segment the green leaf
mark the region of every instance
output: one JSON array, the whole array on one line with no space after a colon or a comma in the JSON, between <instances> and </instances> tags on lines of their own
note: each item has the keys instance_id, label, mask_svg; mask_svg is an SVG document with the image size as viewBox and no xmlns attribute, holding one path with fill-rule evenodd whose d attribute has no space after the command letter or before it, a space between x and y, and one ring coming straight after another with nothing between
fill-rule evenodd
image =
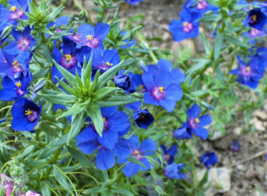
<instances>
[{"instance_id":1,"label":"green leaf","mask_svg":"<svg viewBox=\"0 0 267 196\"><path fill-rule=\"evenodd\" d=\"M53 165L53 171L55 178L60 185L66 189L64 190L66 190L72 195L74 195L72 190L70 188L70 184L68 183L63 171L55 165Z\"/></svg>"},{"instance_id":2,"label":"green leaf","mask_svg":"<svg viewBox=\"0 0 267 196\"><path fill-rule=\"evenodd\" d=\"M224 36L226 40L227 41L232 43L238 46L245 47L245 48L249 48L249 46L245 44L240 40L236 37L228 35L224 35Z\"/></svg>"},{"instance_id":3,"label":"green leaf","mask_svg":"<svg viewBox=\"0 0 267 196\"><path fill-rule=\"evenodd\" d=\"M42 181L40 182L40 186L42 194L42 195L47 196L51 196L51 192L50 189L49 189L44 181Z\"/></svg>"},{"instance_id":4,"label":"green leaf","mask_svg":"<svg viewBox=\"0 0 267 196\"><path fill-rule=\"evenodd\" d=\"M94 94L95 94L93 97L92 101L95 101L100 99L113 92L114 91L118 90L121 88L113 87L105 87L101 89L96 91Z\"/></svg>"},{"instance_id":5,"label":"green leaf","mask_svg":"<svg viewBox=\"0 0 267 196\"><path fill-rule=\"evenodd\" d=\"M98 107L106 107L117 106L124 105L132 103L139 101L141 100L136 98L135 98L129 95L125 96L113 96L110 98L104 101L98 101L97 103Z\"/></svg>"},{"instance_id":6,"label":"green leaf","mask_svg":"<svg viewBox=\"0 0 267 196\"><path fill-rule=\"evenodd\" d=\"M132 193L124 189L112 189L111 192L114 193L121 195L120 194L122 195L133 196L134 196Z\"/></svg>"},{"instance_id":7,"label":"green leaf","mask_svg":"<svg viewBox=\"0 0 267 196\"><path fill-rule=\"evenodd\" d=\"M75 90L69 86L69 85L64 82L57 77L56 78L61 86L62 86L62 88L70 94L73 95L77 96Z\"/></svg>"},{"instance_id":8,"label":"green leaf","mask_svg":"<svg viewBox=\"0 0 267 196\"><path fill-rule=\"evenodd\" d=\"M216 38L215 38L214 53L214 58L215 60L219 58L217 57L219 57L222 46L223 40L223 35L219 33L221 32L217 31Z\"/></svg>"},{"instance_id":9,"label":"green leaf","mask_svg":"<svg viewBox=\"0 0 267 196\"><path fill-rule=\"evenodd\" d=\"M208 171L209 171L207 168L205 174L201 180L198 185L198 188L202 189L204 185L208 182Z\"/></svg>"},{"instance_id":10,"label":"green leaf","mask_svg":"<svg viewBox=\"0 0 267 196\"><path fill-rule=\"evenodd\" d=\"M72 148L69 146L67 146L67 149L73 157L81 163L85 165L90 167L94 167L94 166L88 159L80 150L76 150Z\"/></svg>"},{"instance_id":11,"label":"green leaf","mask_svg":"<svg viewBox=\"0 0 267 196\"><path fill-rule=\"evenodd\" d=\"M122 61L117 65L111 68L102 74L99 78L99 82L98 89L101 89L109 80L113 78L120 68L120 67L124 62L124 60Z\"/></svg>"},{"instance_id":12,"label":"green leaf","mask_svg":"<svg viewBox=\"0 0 267 196\"><path fill-rule=\"evenodd\" d=\"M59 147L47 147L42 150L37 158L38 159L42 159L46 158L51 155L55 153L59 148L61 148L61 146Z\"/></svg>"},{"instance_id":13,"label":"green leaf","mask_svg":"<svg viewBox=\"0 0 267 196\"><path fill-rule=\"evenodd\" d=\"M103 118L99 107L94 104L91 104L89 108L88 107L86 111L87 113L90 117L91 118L94 125L98 134L102 137L103 128L104 128Z\"/></svg>"},{"instance_id":14,"label":"green leaf","mask_svg":"<svg viewBox=\"0 0 267 196\"><path fill-rule=\"evenodd\" d=\"M126 159L131 162L132 162L141 166L145 168L147 167L142 163L142 162L135 158L131 156Z\"/></svg>"},{"instance_id":15,"label":"green leaf","mask_svg":"<svg viewBox=\"0 0 267 196\"><path fill-rule=\"evenodd\" d=\"M63 76L69 84L73 87L75 86L74 83L77 83L76 78L73 74L64 68L60 65L54 60L53 61L58 70Z\"/></svg>"},{"instance_id":16,"label":"green leaf","mask_svg":"<svg viewBox=\"0 0 267 196\"><path fill-rule=\"evenodd\" d=\"M227 29L228 30L233 33L235 33L235 29L233 25L233 23L230 17L227 17L224 21L226 25Z\"/></svg>"},{"instance_id":17,"label":"green leaf","mask_svg":"<svg viewBox=\"0 0 267 196\"><path fill-rule=\"evenodd\" d=\"M73 118L73 122L71 126L67 140L67 144L69 144L71 141L72 140L78 135L81 130L81 128L84 122L84 114L82 111L82 113L77 115Z\"/></svg>"},{"instance_id":18,"label":"green leaf","mask_svg":"<svg viewBox=\"0 0 267 196\"><path fill-rule=\"evenodd\" d=\"M67 117L69 116L73 116L82 112L85 108L85 106L83 107L79 107L80 105L79 103L75 103L72 107L72 108L65 112L57 118L57 120L61 118Z\"/></svg>"},{"instance_id":19,"label":"green leaf","mask_svg":"<svg viewBox=\"0 0 267 196\"><path fill-rule=\"evenodd\" d=\"M36 148L34 145L31 145L29 146L24 150L22 154L19 155L19 158L23 158L28 155L32 153Z\"/></svg>"},{"instance_id":20,"label":"green leaf","mask_svg":"<svg viewBox=\"0 0 267 196\"><path fill-rule=\"evenodd\" d=\"M198 63L194 65L194 66L187 70L186 74L188 74L188 75L200 70L206 65L209 63L210 63L210 59L196 59L196 60Z\"/></svg>"},{"instance_id":21,"label":"green leaf","mask_svg":"<svg viewBox=\"0 0 267 196\"><path fill-rule=\"evenodd\" d=\"M83 193L82 191L83 195L90 195L94 193L103 193L107 188L102 189L102 187L97 187L89 189L83 191Z\"/></svg>"},{"instance_id":22,"label":"green leaf","mask_svg":"<svg viewBox=\"0 0 267 196\"><path fill-rule=\"evenodd\" d=\"M66 103L66 102L75 100L76 98L76 97L72 95L60 94L55 95L49 94L45 94L39 93L36 95L43 97L44 97L51 102L55 104L65 105Z\"/></svg>"}]
</instances>

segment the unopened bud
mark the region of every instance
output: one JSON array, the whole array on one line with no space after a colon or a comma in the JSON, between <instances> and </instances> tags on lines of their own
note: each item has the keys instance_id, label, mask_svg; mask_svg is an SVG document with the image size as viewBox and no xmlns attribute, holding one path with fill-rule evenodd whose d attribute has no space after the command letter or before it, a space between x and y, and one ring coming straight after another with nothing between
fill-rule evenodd
<instances>
[{"instance_id":1,"label":"unopened bud","mask_svg":"<svg viewBox=\"0 0 267 196\"><path fill-rule=\"evenodd\" d=\"M85 16L85 12L86 11L82 10L79 15L79 20L83 20Z\"/></svg>"}]
</instances>

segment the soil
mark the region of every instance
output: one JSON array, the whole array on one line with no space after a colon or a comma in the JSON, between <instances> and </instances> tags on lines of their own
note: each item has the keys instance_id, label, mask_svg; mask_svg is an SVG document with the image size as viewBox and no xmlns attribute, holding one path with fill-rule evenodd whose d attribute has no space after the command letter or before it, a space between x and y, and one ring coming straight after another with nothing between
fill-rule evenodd
<instances>
[{"instance_id":1,"label":"soil","mask_svg":"<svg viewBox=\"0 0 267 196\"><path fill-rule=\"evenodd\" d=\"M214 141L209 140L204 142L202 141L200 145L207 151L215 151L219 159L219 163L214 167L223 167L232 168L233 170L231 178L231 189L225 193L218 194L215 196L255 196L260 195L257 189L261 190L263 195L267 195L267 163L264 152L261 156L254 158L252 156L267 149L267 134L265 131L267 127L267 106L254 112L252 117L251 126L255 126L257 131L244 133L244 124L243 117L240 117L240 122L232 125L228 129L226 135ZM123 7L120 18L125 19L140 13L145 14L145 18L142 22L145 26L142 30L146 37L146 38L161 37L163 41L149 43L154 46L171 49L176 51L177 47L182 47L186 46L190 47L192 52L195 51L193 41L187 40L177 43L174 42L172 36L168 30L168 24L174 19L178 19L178 15L182 8L185 0L146 0L132 7L125 4ZM231 143L237 140L239 144L239 152L234 152L231 148ZM94 8L93 1L88 0L83 3L88 10ZM73 8L67 7L66 13L69 13L78 15L80 11L73 11ZM236 164L240 161L244 160L251 157L253 159L240 164ZM198 47L201 53L201 46L198 42ZM95 18L96 14L92 13L91 17ZM234 164L236 166L230 166Z\"/></svg>"}]
</instances>

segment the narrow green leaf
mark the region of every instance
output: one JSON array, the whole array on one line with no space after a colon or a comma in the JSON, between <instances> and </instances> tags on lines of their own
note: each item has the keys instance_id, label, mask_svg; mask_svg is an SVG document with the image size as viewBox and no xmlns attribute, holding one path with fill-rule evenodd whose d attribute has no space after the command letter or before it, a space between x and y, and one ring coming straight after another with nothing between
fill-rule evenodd
<instances>
[{"instance_id":1,"label":"narrow green leaf","mask_svg":"<svg viewBox=\"0 0 267 196\"><path fill-rule=\"evenodd\" d=\"M245 44L240 40L236 37L227 35L224 35L224 36L226 40L227 41L228 41L238 46L245 47L245 48L249 48L249 46Z\"/></svg>"},{"instance_id":2,"label":"narrow green leaf","mask_svg":"<svg viewBox=\"0 0 267 196\"><path fill-rule=\"evenodd\" d=\"M50 189L49 189L44 181L42 181L40 182L40 186L42 194L42 195L47 196L51 196L51 192Z\"/></svg>"},{"instance_id":3,"label":"narrow green leaf","mask_svg":"<svg viewBox=\"0 0 267 196\"><path fill-rule=\"evenodd\" d=\"M72 95L60 94L56 95L46 94L38 93L38 96L43 97L44 97L51 102L55 104L59 104L63 105L67 104L65 103L69 101L73 101L77 98L76 97Z\"/></svg>"},{"instance_id":4,"label":"narrow green leaf","mask_svg":"<svg viewBox=\"0 0 267 196\"><path fill-rule=\"evenodd\" d=\"M128 95L129 96L113 96L110 98L104 101L98 101L97 103L98 107L106 107L117 106L124 105L132 103L139 101L141 100L139 99L138 99Z\"/></svg>"},{"instance_id":5,"label":"narrow green leaf","mask_svg":"<svg viewBox=\"0 0 267 196\"><path fill-rule=\"evenodd\" d=\"M104 129L103 118L99 107L94 104L90 104L92 105L86 110L87 113L90 117L91 118L94 125L98 134L102 137L103 127Z\"/></svg>"},{"instance_id":6,"label":"narrow green leaf","mask_svg":"<svg viewBox=\"0 0 267 196\"><path fill-rule=\"evenodd\" d=\"M132 162L141 166L145 168L147 167L142 163L142 162L135 158L131 156L126 159L131 162Z\"/></svg>"},{"instance_id":7,"label":"narrow green leaf","mask_svg":"<svg viewBox=\"0 0 267 196\"><path fill-rule=\"evenodd\" d=\"M73 87L74 87L74 83L77 82L76 79L76 77L70 72L57 63L54 59L53 61L58 70L63 76L69 84Z\"/></svg>"},{"instance_id":8,"label":"narrow green leaf","mask_svg":"<svg viewBox=\"0 0 267 196\"><path fill-rule=\"evenodd\" d=\"M47 147L42 150L42 152L40 152L38 157L36 158L38 159L42 159L46 158L51 155L55 153L59 148L61 148L61 146L59 147Z\"/></svg>"},{"instance_id":9,"label":"narrow green leaf","mask_svg":"<svg viewBox=\"0 0 267 196\"><path fill-rule=\"evenodd\" d=\"M65 112L57 118L57 120L61 118L67 117L69 116L73 116L82 112L85 108L86 107L79 107L80 104L76 103L72 106L72 108Z\"/></svg>"},{"instance_id":10,"label":"narrow green leaf","mask_svg":"<svg viewBox=\"0 0 267 196\"><path fill-rule=\"evenodd\" d=\"M72 190L70 188L70 184L68 183L63 171L59 170L61 169L59 168L55 165L53 165L53 171L55 178L60 185L66 189L64 190L66 190L72 195L74 195Z\"/></svg>"},{"instance_id":11,"label":"narrow green leaf","mask_svg":"<svg viewBox=\"0 0 267 196\"><path fill-rule=\"evenodd\" d=\"M81 128L84 122L84 114L82 111L82 113L77 115L73 118L73 122L71 126L67 140L67 144L68 144L78 135L81 130Z\"/></svg>"},{"instance_id":12,"label":"narrow green leaf","mask_svg":"<svg viewBox=\"0 0 267 196\"><path fill-rule=\"evenodd\" d=\"M114 193L121 195L134 196L132 193L124 189L112 189L111 192Z\"/></svg>"},{"instance_id":13,"label":"narrow green leaf","mask_svg":"<svg viewBox=\"0 0 267 196\"><path fill-rule=\"evenodd\" d=\"M219 57L222 46L223 40L223 35L219 33L221 32L217 31L217 34L215 39L214 52L214 58L215 60L219 58L217 57Z\"/></svg>"},{"instance_id":14,"label":"narrow green leaf","mask_svg":"<svg viewBox=\"0 0 267 196\"><path fill-rule=\"evenodd\" d=\"M87 66L83 67L82 72L82 81L85 87L86 84L86 80L89 80L89 87L90 85L91 80L92 68L92 64L93 54L92 52L89 60L89 62L85 65Z\"/></svg>"},{"instance_id":15,"label":"narrow green leaf","mask_svg":"<svg viewBox=\"0 0 267 196\"><path fill-rule=\"evenodd\" d=\"M67 84L61 80L57 77L56 78L64 90L66 90L69 94L76 95L76 93L73 88L72 88Z\"/></svg>"},{"instance_id":16,"label":"narrow green leaf","mask_svg":"<svg viewBox=\"0 0 267 196\"><path fill-rule=\"evenodd\" d=\"M95 101L100 99L113 92L114 91L118 90L121 88L113 87L105 87L101 89L96 91L94 94L95 94L93 97L92 101Z\"/></svg>"},{"instance_id":17,"label":"narrow green leaf","mask_svg":"<svg viewBox=\"0 0 267 196\"><path fill-rule=\"evenodd\" d=\"M85 165L90 167L94 167L94 166L88 159L80 150L76 150L72 148L69 146L67 146L67 149L73 157L81 163Z\"/></svg>"}]
</instances>

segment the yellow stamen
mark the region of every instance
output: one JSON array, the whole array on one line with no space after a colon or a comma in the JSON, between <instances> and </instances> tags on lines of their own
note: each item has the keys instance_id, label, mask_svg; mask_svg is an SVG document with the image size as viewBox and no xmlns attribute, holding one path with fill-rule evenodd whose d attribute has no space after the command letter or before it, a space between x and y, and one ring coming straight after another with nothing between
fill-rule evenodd
<instances>
[{"instance_id":1,"label":"yellow stamen","mask_svg":"<svg viewBox=\"0 0 267 196\"><path fill-rule=\"evenodd\" d=\"M134 154L139 154L139 152L140 151L136 150L135 149Z\"/></svg>"},{"instance_id":2,"label":"yellow stamen","mask_svg":"<svg viewBox=\"0 0 267 196\"><path fill-rule=\"evenodd\" d=\"M70 61L72 59L71 55L67 54L66 53L65 57L67 61Z\"/></svg>"},{"instance_id":3,"label":"yellow stamen","mask_svg":"<svg viewBox=\"0 0 267 196\"><path fill-rule=\"evenodd\" d=\"M199 0L199 2L202 2L202 0Z\"/></svg>"},{"instance_id":4,"label":"yellow stamen","mask_svg":"<svg viewBox=\"0 0 267 196\"><path fill-rule=\"evenodd\" d=\"M113 64L108 62L106 62L106 65L109 66L113 66Z\"/></svg>"},{"instance_id":5,"label":"yellow stamen","mask_svg":"<svg viewBox=\"0 0 267 196\"><path fill-rule=\"evenodd\" d=\"M166 155L165 157L167 160L170 159L170 155Z\"/></svg>"},{"instance_id":6,"label":"yellow stamen","mask_svg":"<svg viewBox=\"0 0 267 196\"><path fill-rule=\"evenodd\" d=\"M197 117L195 120L196 123L199 123L199 119Z\"/></svg>"},{"instance_id":7,"label":"yellow stamen","mask_svg":"<svg viewBox=\"0 0 267 196\"><path fill-rule=\"evenodd\" d=\"M256 15L252 15L252 18L255 22L257 18Z\"/></svg>"},{"instance_id":8,"label":"yellow stamen","mask_svg":"<svg viewBox=\"0 0 267 196\"><path fill-rule=\"evenodd\" d=\"M92 40L92 36L91 35L87 35L89 36L86 36L87 40Z\"/></svg>"},{"instance_id":9,"label":"yellow stamen","mask_svg":"<svg viewBox=\"0 0 267 196\"><path fill-rule=\"evenodd\" d=\"M105 122L105 120L107 119L103 118L103 122Z\"/></svg>"},{"instance_id":10,"label":"yellow stamen","mask_svg":"<svg viewBox=\"0 0 267 196\"><path fill-rule=\"evenodd\" d=\"M187 26L188 24L188 22L183 22L183 26Z\"/></svg>"},{"instance_id":11,"label":"yellow stamen","mask_svg":"<svg viewBox=\"0 0 267 196\"><path fill-rule=\"evenodd\" d=\"M248 71L251 71L250 67L246 67L247 72Z\"/></svg>"},{"instance_id":12,"label":"yellow stamen","mask_svg":"<svg viewBox=\"0 0 267 196\"><path fill-rule=\"evenodd\" d=\"M160 91L160 92L164 92L163 87L158 87Z\"/></svg>"},{"instance_id":13,"label":"yellow stamen","mask_svg":"<svg viewBox=\"0 0 267 196\"><path fill-rule=\"evenodd\" d=\"M20 66L18 61L16 60L11 64L15 67L19 67Z\"/></svg>"},{"instance_id":14,"label":"yellow stamen","mask_svg":"<svg viewBox=\"0 0 267 196\"><path fill-rule=\"evenodd\" d=\"M20 81L18 82L17 82L14 84L18 87L21 87L21 85Z\"/></svg>"},{"instance_id":15,"label":"yellow stamen","mask_svg":"<svg viewBox=\"0 0 267 196\"><path fill-rule=\"evenodd\" d=\"M12 12L16 11L17 7L16 9L16 6L12 6L10 9L10 11L14 11Z\"/></svg>"},{"instance_id":16,"label":"yellow stamen","mask_svg":"<svg viewBox=\"0 0 267 196\"><path fill-rule=\"evenodd\" d=\"M32 113L32 111L28 109L28 110L25 111L25 115L31 115Z\"/></svg>"},{"instance_id":17,"label":"yellow stamen","mask_svg":"<svg viewBox=\"0 0 267 196\"><path fill-rule=\"evenodd\" d=\"M248 9L252 10L254 8L252 6Z\"/></svg>"},{"instance_id":18,"label":"yellow stamen","mask_svg":"<svg viewBox=\"0 0 267 196\"><path fill-rule=\"evenodd\" d=\"M7 63L6 59L4 59L4 63Z\"/></svg>"}]
</instances>

